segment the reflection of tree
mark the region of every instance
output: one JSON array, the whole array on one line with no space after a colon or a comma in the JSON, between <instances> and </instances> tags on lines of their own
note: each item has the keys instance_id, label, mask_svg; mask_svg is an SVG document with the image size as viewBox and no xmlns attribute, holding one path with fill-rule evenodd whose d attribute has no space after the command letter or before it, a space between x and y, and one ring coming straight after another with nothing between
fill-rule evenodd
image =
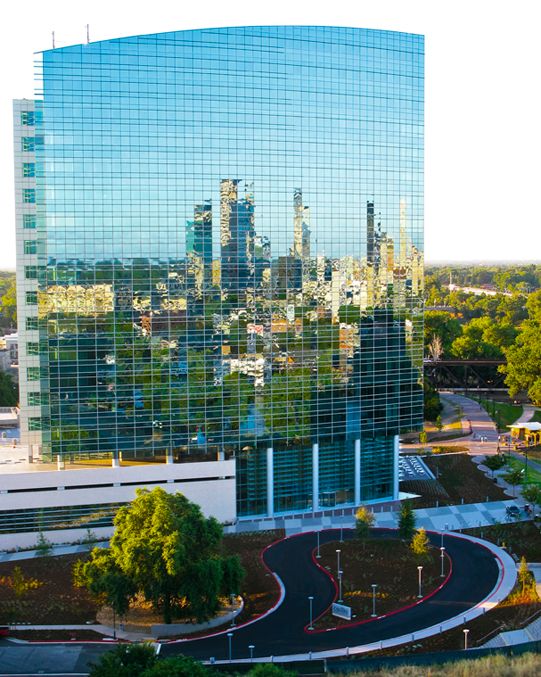
<instances>
[{"instance_id":1,"label":"reflection of tree","mask_svg":"<svg viewBox=\"0 0 541 677\"><path fill-rule=\"evenodd\" d=\"M304 368L288 369L286 373L273 375L272 382L264 391L262 399L264 408L263 413L267 429L277 438L309 438L311 434L312 376L310 369Z\"/></svg>"}]
</instances>

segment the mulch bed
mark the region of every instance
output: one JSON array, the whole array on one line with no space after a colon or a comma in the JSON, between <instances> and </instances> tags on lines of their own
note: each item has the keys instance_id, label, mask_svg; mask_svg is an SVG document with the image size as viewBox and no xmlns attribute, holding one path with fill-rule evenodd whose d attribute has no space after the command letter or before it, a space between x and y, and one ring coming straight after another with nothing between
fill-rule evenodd
<instances>
[{"instance_id":1,"label":"mulch bed","mask_svg":"<svg viewBox=\"0 0 541 677\"><path fill-rule=\"evenodd\" d=\"M0 624L65 625L95 623L98 607L86 591L72 586L72 567L77 560L87 558L85 554L43 557L0 564L0 578L12 576L16 566L20 567L26 580L32 578L42 583L38 588L26 591L18 599L9 585L0 585ZM228 554L238 554L246 571L242 594L245 602L244 610L236 619L237 623L248 621L272 607L279 595L277 583L261 562L260 553L266 546L284 536L283 531L276 531L224 536L223 551ZM87 632L96 633L84 630L75 632L53 631L49 632L20 630L11 635L23 638L22 633L30 633L29 638L44 639L55 638L71 640L72 638L87 639Z\"/></svg>"},{"instance_id":2,"label":"mulch bed","mask_svg":"<svg viewBox=\"0 0 541 677\"><path fill-rule=\"evenodd\" d=\"M250 620L268 610L278 600L279 590L276 580L263 564L261 558L261 551L268 545L283 537L286 533L282 530L270 531L225 536L223 542L223 549L226 554L238 554L246 573L242 588L242 594L245 605L243 610L236 619L236 623L242 623Z\"/></svg>"},{"instance_id":3,"label":"mulch bed","mask_svg":"<svg viewBox=\"0 0 541 677\"><path fill-rule=\"evenodd\" d=\"M469 456L465 454L458 454L433 457L425 457L425 462L437 478L436 480L417 480L401 482L400 489L407 492L419 494L421 498L413 499L412 504L414 508L431 507L464 503L479 503L487 500L492 501L508 500L509 496L479 469Z\"/></svg>"},{"instance_id":4,"label":"mulch bed","mask_svg":"<svg viewBox=\"0 0 541 677\"><path fill-rule=\"evenodd\" d=\"M508 552L517 556L520 559L523 555L528 562L541 562L541 533L539 527L533 521L499 524L480 528L464 529L464 533L470 534L500 545L504 545Z\"/></svg>"},{"instance_id":5,"label":"mulch bed","mask_svg":"<svg viewBox=\"0 0 541 677\"><path fill-rule=\"evenodd\" d=\"M10 586L1 585L0 608L0 624L29 623L33 625L56 624L84 624L89 621L95 622L97 606L88 593L83 589L72 587L72 567L77 559L86 558L84 554L80 555L66 555L59 557L43 557L12 562L0 563L0 577L13 576L13 570L18 566L23 572L24 577L36 579L42 583L37 589L26 591L18 600Z\"/></svg>"},{"instance_id":6,"label":"mulch bed","mask_svg":"<svg viewBox=\"0 0 541 677\"><path fill-rule=\"evenodd\" d=\"M371 584L377 584L376 595L376 614L381 615L391 612L418 601L418 565L423 564L422 589L423 595L427 595L441 584L439 550L431 548L429 557L421 560L414 555L407 543L395 538L369 539L364 543L358 540L338 541L322 545L320 549L321 555L320 564L331 572L337 581L337 558L336 549L340 549L340 565L343 572L343 603L352 608L352 620L348 621L334 617L330 610L313 625L317 629L337 627L353 622L369 619L372 612L372 591Z\"/></svg>"}]
</instances>

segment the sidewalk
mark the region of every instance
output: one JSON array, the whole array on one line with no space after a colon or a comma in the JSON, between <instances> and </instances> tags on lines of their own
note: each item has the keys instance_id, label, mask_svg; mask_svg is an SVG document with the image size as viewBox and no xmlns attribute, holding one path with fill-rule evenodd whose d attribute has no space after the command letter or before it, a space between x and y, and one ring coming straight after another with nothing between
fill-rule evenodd
<instances>
[{"instance_id":1,"label":"sidewalk","mask_svg":"<svg viewBox=\"0 0 541 677\"><path fill-rule=\"evenodd\" d=\"M539 408L529 404L523 406L523 411L521 415L515 422L515 424L523 423L527 423L531 421L537 411L539 411Z\"/></svg>"},{"instance_id":2,"label":"sidewalk","mask_svg":"<svg viewBox=\"0 0 541 677\"><path fill-rule=\"evenodd\" d=\"M506 508L511 505L520 505L522 501L510 500L486 502L449 506L443 506L436 508L422 508L415 510L417 526L434 531L452 531L485 526L506 522ZM303 532L334 528L353 528L355 524L355 518L352 509L344 510L344 514L331 516L318 514L311 516L292 515L265 519L267 520L242 521L233 526L224 528L225 533L243 533L266 530L284 529L287 535ZM376 504L373 508L375 517L375 526L385 528L396 528L399 515L398 511L380 510Z\"/></svg>"},{"instance_id":3,"label":"sidewalk","mask_svg":"<svg viewBox=\"0 0 541 677\"><path fill-rule=\"evenodd\" d=\"M17 631L87 631L94 631L114 641L114 637L115 633L112 627L95 623L97 624L61 625L34 625L26 624L10 625L10 630ZM154 642L157 641L148 633L128 632L121 630L119 624L116 629L116 639L131 641L141 641L146 640Z\"/></svg>"},{"instance_id":4,"label":"sidewalk","mask_svg":"<svg viewBox=\"0 0 541 677\"><path fill-rule=\"evenodd\" d=\"M443 439L438 441L433 440L426 444L418 443L403 445L402 451L406 452L413 449L428 448L435 446L468 446L470 455L489 455L497 453L499 435L495 424L479 403L465 396L445 391L442 396L450 406L459 407L463 413L461 422L463 431L467 434L461 437L450 440ZM471 428L471 434L467 433Z\"/></svg>"}]
</instances>

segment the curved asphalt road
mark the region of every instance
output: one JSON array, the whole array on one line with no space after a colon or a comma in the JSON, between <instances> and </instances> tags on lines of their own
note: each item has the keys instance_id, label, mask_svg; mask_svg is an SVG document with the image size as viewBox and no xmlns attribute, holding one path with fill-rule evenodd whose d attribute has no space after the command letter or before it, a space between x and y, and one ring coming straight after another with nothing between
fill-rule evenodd
<instances>
[{"instance_id":1,"label":"curved asphalt road","mask_svg":"<svg viewBox=\"0 0 541 677\"><path fill-rule=\"evenodd\" d=\"M486 598L498 582L499 570L496 559L488 550L476 543L448 534L444 538L444 545L453 565L453 571L449 580L437 593L402 612L358 625L325 632L307 632L305 628L309 621L309 594L314 596L314 618L320 615L334 600L336 593L335 585L326 572L313 564L312 552L316 545L316 533L306 533L284 539L269 547L263 556L267 566L281 578L287 591L283 602L274 612L254 623L232 629L232 660L249 658L249 645L255 645L254 656L266 657L320 651L370 643L411 633L443 622L466 611ZM213 636L192 640L181 640L162 645L160 655L167 656L182 653L205 661L212 657L218 660L227 660L229 656L227 630ZM320 543L339 541L339 529L320 531ZM434 545L440 547L440 535L429 535ZM390 534L384 530L374 530L376 536L383 538ZM343 534L346 539L353 538L354 531L344 529ZM403 573L417 580L417 569Z\"/></svg>"}]
</instances>

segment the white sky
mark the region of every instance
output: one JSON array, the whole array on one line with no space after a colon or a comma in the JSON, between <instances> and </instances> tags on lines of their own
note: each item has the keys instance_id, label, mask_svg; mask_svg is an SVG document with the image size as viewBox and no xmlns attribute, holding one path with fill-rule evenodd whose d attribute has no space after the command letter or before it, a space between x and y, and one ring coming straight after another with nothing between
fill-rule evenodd
<instances>
[{"instance_id":1,"label":"white sky","mask_svg":"<svg viewBox=\"0 0 541 677\"><path fill-rule=\"evenodd\" d=\"M50 48L53 29L58 47L85 42L85 24L90 24L90 41L155 32L217 26L268 24L338 25L407 31L426 35L426 129L425 228L427 260L541 260L540 180L541 138L541 41L540 34L541 4L534 0L353 0L338 2L315 0L282 0L245 2L138 0L23 0L19 2L3 2L0 10L2 79L0 107L0 269L15 267L12 138L12 98L33 97L33 51Z\"/></svg>"}]
</instances>

